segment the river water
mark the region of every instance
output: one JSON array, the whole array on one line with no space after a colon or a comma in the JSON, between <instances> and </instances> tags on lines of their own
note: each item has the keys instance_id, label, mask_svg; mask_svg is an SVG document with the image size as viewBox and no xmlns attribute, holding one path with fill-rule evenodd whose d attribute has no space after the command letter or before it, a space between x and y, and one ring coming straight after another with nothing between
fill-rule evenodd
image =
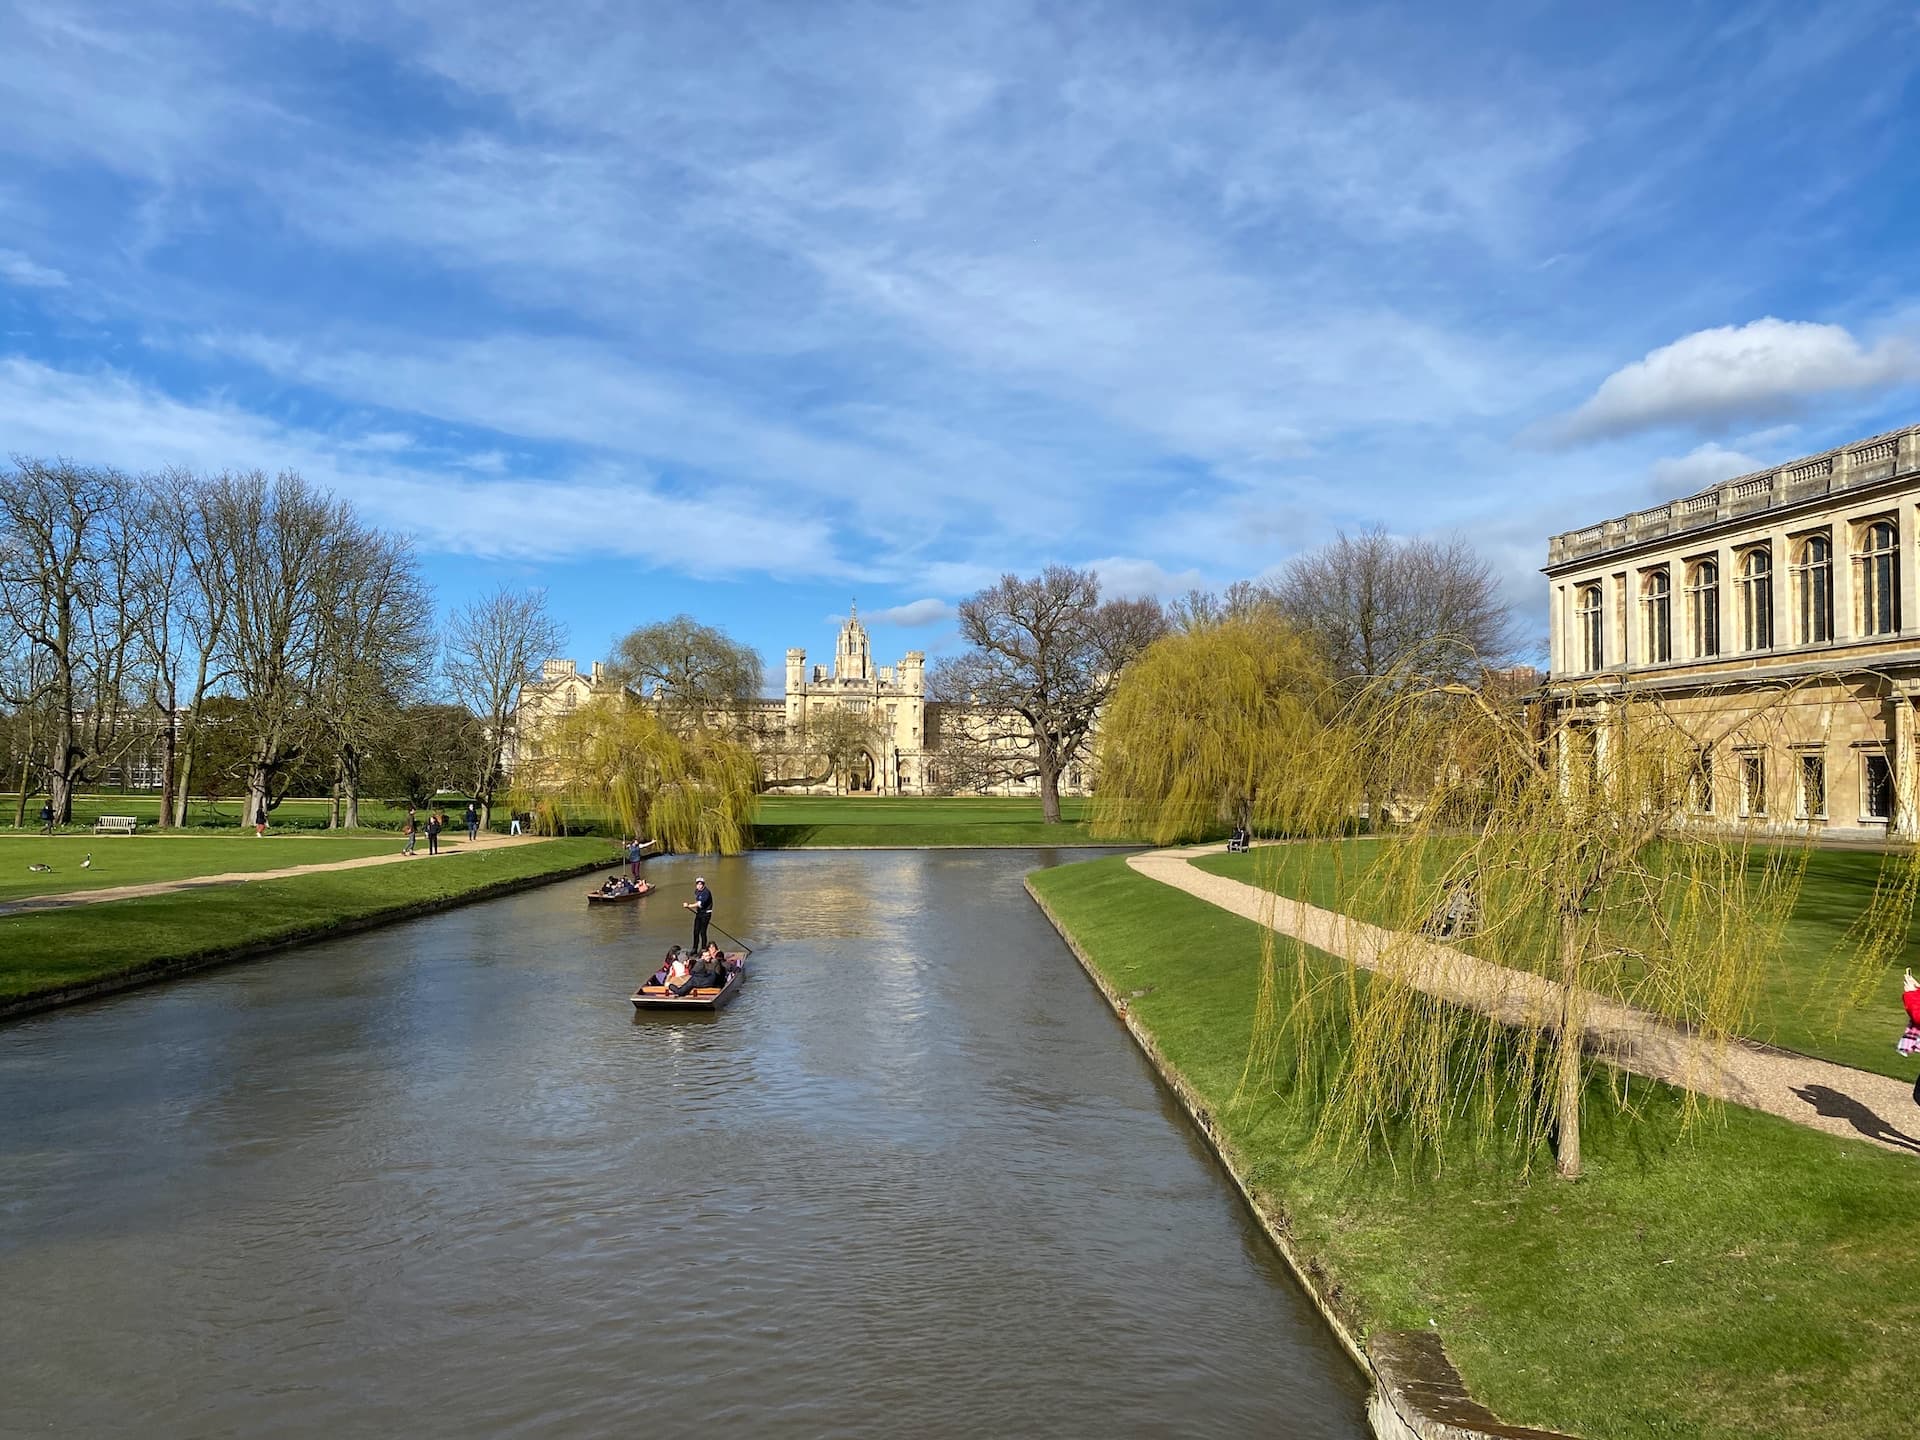
<instances>
[{"instance_id":1,"label":"river water","mask_svg":"<svg viewBox=\"0 0 1920 1440\"><path fill-rule=\"evenodd\" d=\"M1079 854L1004 852L790 853L649 862L663 893L634 906L587 909L582 879L0 1028L0 1432L100 1435L981 1436L1364 1436L1362 1384L1104 1004L1019 885L1025 871ZM680 900L698 868L717 891L717 923L759 947L743 994L716 1017L635 1017L625 997L669 943L687 938Z\"/></svg>"}]
</instances>

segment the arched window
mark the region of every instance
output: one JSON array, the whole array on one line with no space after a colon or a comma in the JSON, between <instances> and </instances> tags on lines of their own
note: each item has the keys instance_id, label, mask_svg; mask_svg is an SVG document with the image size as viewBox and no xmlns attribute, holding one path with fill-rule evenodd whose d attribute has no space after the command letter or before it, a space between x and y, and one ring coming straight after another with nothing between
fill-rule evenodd
<instances>
[{"instance_id":1,"label":"arched window","mask_svg":"<svg viewBox=\"0 0 1920 1440\"><path fill-rule=\"evenodd\" d=\"M1602 588L1599 583L1581 586L1577 593L1576 617L1580 648L1581 668L1588 672L1600 670L1604 664L1603 651L1603 619Z\"/></svg>"},{"instance_id":2,"label":"arched window","mask_svg":"<svg viewBox=\"0 0 1920 1440\"><path fill-rule=\"evenodd\" d=\"M1642 589L1643 632L1645 641L1645 658L1650 663L1661 663L1671 659L1671 588L1668 572L1663 568L1646 573Z\"/></svg>"},{"instance_id":3,"label":"arched window","mask_svg":"<svg viewBox=\"0 0 1920 1440\"><path fill-rule=\"evenodd\" d=\"M1693 656L1703 658L1715 656L1719 653L1720 643L1718 578L1717 561L1701 560L1691 565L1687 592L1689 625Z\"/></svg>"},{"instance_id":4,"label":"arched window","mask_svg":"<svg viewBox=\"0 0 1920 1440\"><path fill-rule=\"evenodd\" d=\"M1825 534L1814 534L1800 541L1792 574L1798 628L1796 638L1800 644L1826 643L1833 638L1832 619L1831 543Z\"/></svg>"},{"instance_id":5,"label":"arched window","mask_svg":"<svg viewBox=\"0 0 1920 1440\"><path fill-rule=\"evenodd\" d=\"M1747 551L1741 559L1740 590L1741 647L1746 651L1768 650L1773 644L1773 625L1770 551L1765 546Z\"/></svg>"},{"instance_id":6,"label":"arched window","mask_svg":"<svg viewBox=\"0 0 1920 1440\"><path fill-rule=\"evenodd\" d=\"M1891 521L1881 520L1869 524L1863 532L1861 550L1854 556L1860 625L1859 633L1863 635L1882 635L1895 633L1899 630L1897 533Z\"/></svg>"}]
</instances>

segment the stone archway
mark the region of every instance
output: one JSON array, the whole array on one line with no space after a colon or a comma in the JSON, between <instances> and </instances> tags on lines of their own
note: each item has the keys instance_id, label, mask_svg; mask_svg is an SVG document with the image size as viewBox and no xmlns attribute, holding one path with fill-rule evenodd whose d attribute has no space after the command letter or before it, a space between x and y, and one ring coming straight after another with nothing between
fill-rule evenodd
<instances>
[{"instance_id":1,"label":"stone archway","mask_svg":"<svg viewBox=\"0 0 1920 1440\"><path fill-rule=\"evenodd\" d=\"M877 765L871 753L862 751L853 760L850 767L849 793L861 793L870 792L874 790Z\"/></svg>"}]
</instances>

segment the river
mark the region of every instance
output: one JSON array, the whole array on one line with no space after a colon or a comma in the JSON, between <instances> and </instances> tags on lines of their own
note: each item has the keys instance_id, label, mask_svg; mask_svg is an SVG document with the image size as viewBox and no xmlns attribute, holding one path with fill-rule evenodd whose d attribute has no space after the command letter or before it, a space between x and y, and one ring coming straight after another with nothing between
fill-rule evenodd
<instances>
[{"instance_id":1,"label":"river","mask_svg":"<svg viewBox=\"0 0 1920 1440\"><path fill-rule=\"evenodd\" d=\"M1031 851L798 852L648 863L663 892L637 905L588 909L573 881L0 1027L0 1432L187 1435L1240 1436L1363 1437L1363 1384L1104 1003L1019 885L1025 871L1081 854ZM717 923L758 947L741 997L714 1017L634 1016L625 995L687 927L679 903L698 870L714 885Z\"/></svg>"}]
</instances>

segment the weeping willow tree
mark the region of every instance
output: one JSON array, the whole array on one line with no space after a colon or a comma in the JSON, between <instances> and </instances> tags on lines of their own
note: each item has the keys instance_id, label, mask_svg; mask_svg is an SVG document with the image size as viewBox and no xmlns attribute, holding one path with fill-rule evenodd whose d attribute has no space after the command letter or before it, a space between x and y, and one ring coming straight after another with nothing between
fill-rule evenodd
<instances>
[{"instance_id":1,"label":"weeping willow tree","mask_svg":"<svg viewBox=\"0 0 1920 1440\"><path fill-rule=\"evenodd\" d=\"M1367 968L1316 964L1304 943L1268 937L1250 1076L1274 1065L1292 1035L1296 1084L1324 1087L1319 1134L1341 1151L1400 1134L1437 1163L1464 1132L1481 1144L1502 1136L1529 1159L1550 1141L1560 1176L1580 1175L1582 1114L1594 1059L1586 1033L1598 1007L1626 1005L1605 1015L1614 1033L1653 1017L1689 1031L1693 1057L1709 1056L1750 1027L1757 981L1781 951L1812 834L1805 822L1733 823L1714 817L1712 756L1778 753L1794 743L1801 685L1760 698L1684 709L1624 686L1529 705L1465 684L1437 685L1398 675L1318 730L1290 799L1296 826L1332 834L1358 794L1387 794L1398 823L1387 838L1320 845L1315 901L1344 917L1332 947L1363 958ZM1846 943L1854 975L1877 973L1907 934L1920 872L1902 855ZM1280 966L1291 968L1291 1004L1278 1004ZM1278 849L1259 852L1270 882L1281 866ZM1700 1097L1684 1089L1683 1125L1695 1118ZM1613 1072L1618 1103L1631 1103L1620 1072Z\"/></svg>"},{"instance_id":2,"label":"weeping willow tree","mask_svg":"<svg viewBox=\"0 0 1920 1440\"><path fill-rule=\"evenodd\" d=\"M750 750L718 729L678 731L654 707L603 696L565 715L544 735L539 763L528 768L524 793L541 829L562 831L572 815L606 814L623 833L649 837L671 851L739 853L748 842L758 763Z\"/></svg>"},{"instance_id":3,"label":"weeping willow tree","mask_svg":"<svg viewBox=\"0 0 1920 1440\"><path fill-rule=\"evenodd\" d=\"M1255 610L1158 639L1124 671L1100 728L1092 832L1098 837L1148 837L1160 844L1199 838L1225 823L1272 828L1287 808L1283 800L1298 783L1300 759L1318 748L1318 735L1332 714L1332 677L1311 644L1274 612Z\"/></svg>"}]
</instances>

